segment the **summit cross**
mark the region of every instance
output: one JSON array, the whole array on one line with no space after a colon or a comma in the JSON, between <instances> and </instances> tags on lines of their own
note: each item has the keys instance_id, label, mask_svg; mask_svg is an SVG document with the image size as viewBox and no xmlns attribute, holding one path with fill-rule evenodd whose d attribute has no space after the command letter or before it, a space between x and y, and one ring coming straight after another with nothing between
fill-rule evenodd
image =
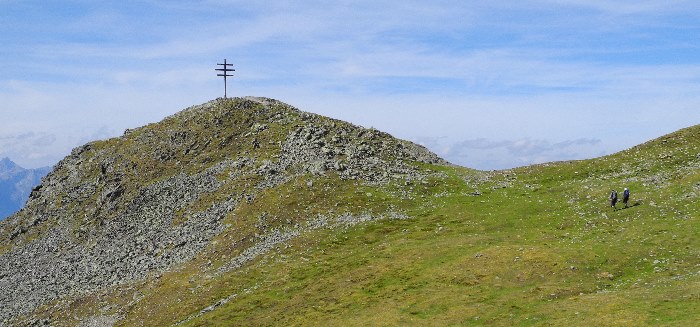
<instances>
[{"instance_id":1,"label":"summit cross","mask_svg":"<svg viewBox=\"0 0 700 327\"><path fill-rule=\"evenodd\" d=\"M224 90L225 88L224 98L227 98L227 77L232 77L234 76L227 73L232 72L236 70L232 68L229 68L229 66L233 66L233 64L229 64L225 58L223 64L217 62L217 66L222 66L222 68L218 68L214 70L221 72L216 75L224 78Z\"/></svg>"}]
</instances>

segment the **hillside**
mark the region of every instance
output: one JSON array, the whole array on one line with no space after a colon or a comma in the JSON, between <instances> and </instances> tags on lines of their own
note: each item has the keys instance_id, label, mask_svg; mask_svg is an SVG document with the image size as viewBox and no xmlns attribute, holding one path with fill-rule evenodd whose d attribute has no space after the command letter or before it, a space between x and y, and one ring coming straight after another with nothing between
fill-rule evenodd
<instances>
[{"instance_id":1,"label":"hillside","mask_svg":"<svg viewBox=\"0 0 700 327\"><path fill-rule=\"evenodd\" d=\"M122 137L86 144L61 161L32 193L25 209L0 223L0 300L0 322L5 325L229 326L237 325L691 325L700 319L700 249L697 198L700 194L700 126L686 129L613 155L592 160L546 164L504 171L483 172L450 165L425 149L381 132L306 113L269 98L240 98L214 101L187 109L156 124L128 131ZM606 205L608 192L625 187L632 189L631 208L614 211Z\"/></svg>"},{"instance_id":2,"label":"hillside","mask_svg":"<svg viewBox=\"0 0 700 327\"><path fill-rule=\"evenodd\" d=\"M8 158L3 158L0 162L0 220L4 219L22 208L26 201L33 187L39 184L42 177L50 171L49 167L34 169L24 169L13 162Z\"/></svg>"}]
</instances>

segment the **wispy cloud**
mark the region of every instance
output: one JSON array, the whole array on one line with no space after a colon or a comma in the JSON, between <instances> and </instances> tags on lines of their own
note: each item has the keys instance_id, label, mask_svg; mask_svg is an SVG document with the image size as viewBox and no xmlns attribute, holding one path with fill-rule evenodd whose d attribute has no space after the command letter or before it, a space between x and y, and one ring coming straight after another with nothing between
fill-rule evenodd
<instances>
[{"instance_id":1,"label":"wispy cloud","mask_svg":"<svg viewBox=\"0 0 700 327\"><path fill-rule=\"evenodd\" d=\"M123 129L155 121L179 109L219 96L222 87L213 72L214 63L227 57L237 69L229 94L274 96L305 109L388 130L403 138L446 136L431 147L459 158L472 157L475 151L494 151L504 158L493 165L514 165L534 160L560 159L615 151L672 129L700 122L700 62L694 37L700 30L700 3L689 1L536 0L530 1L393 1L305 1L261 2L216 0L183 2L153 0L137 2L73 2L61 4L31 1L4 2L0 18L0 40L4 46L0 59L0 114L10 118L3 123L3 132L15 135L34 130L55 135L54 147L65 152L85 139L119 134ZM601 140L595 144L569 144L559 140ZM621 132L630 136L620 141Z\"/></svg>"},{"instance_id":2,"label":"wispy cloud","mask_svg":"<svg viewBox=\"0 0 700 327\"><path fill-rule=\"evenodd\" d=\"M659 0L633 1L599 0L546 0L542 2L560 5L572 6L582 8L590 8L603 13L618 15L634 15L641 14L660 15L674 13L684 12L689 9L698 7L698 3L694 1L684 0L658 1Z\"/></svg>"},{"instance_id":3,"label":"wispy cloud","mask_svg":"<svg viewBox=\"0 0 700 327\"><path fill-rule=\"evenodd\" d=\"M466 153L472 150L492 150L502 148L507 150L513 157L527 157L538 156L548 152L559 152L579 146L596 146L602 142L598 139L584 139L568 140L555 143L545 140L529 139L511 140L497 141L481 138L477 139L467 140L455 144L449 149L448 155L458 155Z\"/></svg>"},{"instance_id":4,"label":"wispy cloud","mask_svg":"<svg viewBox=\"0 0 700 327\"><path fill-rule=\"evenodd\" d=\"M18 134L8 134L0 135L0 157L9 157L21 164L28 163L31 168L42 166L47 159L56 160L52 157L57 153L51 153L52 146L56 144L56 135L48 133L25 132Z\"/></svg>"},{"instance_id":5,"label":"wispy cloud","mask_svg":"<svg viewBox=\"0 0 700 327\"><path fill-rule=\"evenodd\" d=\"M444 140L428 139L424 138L415 140L420 144L426 146L453 163L480 169L501 169L546 162L589 158L606 154L599 139L586 138L556 142L540 139L497 140L481 138L467 140L445 144Z\"/></svg>"}]
</instances>

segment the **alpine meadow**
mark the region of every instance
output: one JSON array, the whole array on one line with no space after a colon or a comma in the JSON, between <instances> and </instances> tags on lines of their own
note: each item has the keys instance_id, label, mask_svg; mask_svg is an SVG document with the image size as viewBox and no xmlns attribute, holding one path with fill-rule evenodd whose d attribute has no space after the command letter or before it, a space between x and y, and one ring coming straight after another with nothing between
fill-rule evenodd
<instances>
[{"instance_id":1,"label":"alpine meadow","mask_svg":"<svg viewBox=\"0 0 700 327\"><path fill-rule=\"evenodd\" d=\"M0 223L0 326L483 326L695 326L700 319L700 126L686 128L615 154L588 160L557 162L496 171L481 171L450 164L425 148L380 131L302 111L280 101L256 96L215 100L188 108L157 123L125 131L123 136L86 144L73 150L33 189L25 208ZM611 190L631 189L629 207L610 208L607 197Z\"/></svg>"}]
</instances>

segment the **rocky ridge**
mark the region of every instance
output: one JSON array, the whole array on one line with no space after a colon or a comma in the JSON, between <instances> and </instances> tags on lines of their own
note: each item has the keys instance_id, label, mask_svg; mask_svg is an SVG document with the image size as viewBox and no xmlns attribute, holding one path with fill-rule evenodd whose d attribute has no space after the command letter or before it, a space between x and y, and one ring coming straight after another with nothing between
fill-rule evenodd
<instances>
[{"instance_id":1,"label":"rocky ridge","mask_svg":"<svg viewBox=\"0 0 700 327\"><path fill-rule=\"evenodd\" d=\"M142 280L148 276L170 270L186 262L209 246L215 237L232 228L225 220L235 215L234 211L243 204L254 203L261 193L300 178L329 177L371 185L417 182L430 174L420 168L420 163L446 165L445 161L418 145L393 138L389 134L304 112L272 99L247 97L234 99L220 99L189 108L158 123L127 131L122 137L90 143L75 149L32 192L26 207L0 225L0 325L52 323L31 316L36 309L47 305L59 308L78 298ZM251 258L307 230L384 218L404 217L398 212L354 214L334 212L290 223L262 224L252 231L241 231L237 247ZM220 270L235 269L249 260L237 255ZM87 319L116 322L112 317Z\"/></svg>"}]
</instances>

